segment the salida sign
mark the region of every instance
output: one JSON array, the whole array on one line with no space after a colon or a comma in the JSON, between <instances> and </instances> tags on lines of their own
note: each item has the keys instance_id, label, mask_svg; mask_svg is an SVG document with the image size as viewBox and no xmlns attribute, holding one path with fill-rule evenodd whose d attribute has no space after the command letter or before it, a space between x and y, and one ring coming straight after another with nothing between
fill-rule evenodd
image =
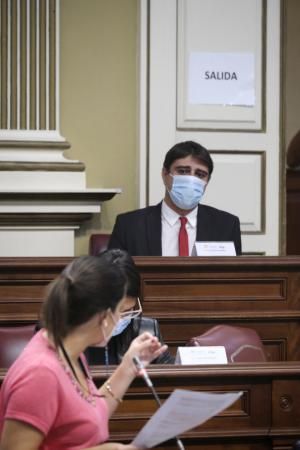
<instances>
[{"instance_id":1,"label":"salida sign","mask_svg":"<svg viewBox=\"0 0 300 450\"><path fill-rule=\"evenodd\" d=\"M236 80L237 82L238 78L236 72L226 72L220 71L222 72L216 71L205 71L204 75L206 80Z\"/></svg>"},{"instance_id":2,"label":"salida sign","mask_svg":"<svg viewBox=\"0 0 300 450\"><path fill-rule=\"evenodd\" d=\"M191 105L222 105L253 106L255 103L255 81L254 77L255 69L254 53L225 53L191 52L189 57L188 78L188 103Z\"/></svg>"}]
</instances>

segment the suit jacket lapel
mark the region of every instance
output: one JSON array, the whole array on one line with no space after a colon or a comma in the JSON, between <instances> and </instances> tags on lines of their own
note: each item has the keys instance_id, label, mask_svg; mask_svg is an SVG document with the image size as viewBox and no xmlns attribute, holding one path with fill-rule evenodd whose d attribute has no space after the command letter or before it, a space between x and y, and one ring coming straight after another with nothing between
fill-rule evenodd
<instances>
[{"instance_id":1,"label":"suit jacket lapel","mask_svg":"<svg viewBox=\"0 0 300 450\"><path fill-rule=\"evenodd\" d=\"M198 207L197 220L197 224L196 241L204 241L209 240L210 226L206 212L205 208L203 208L201 204Z\"/></svg>"},{"instance_id":2,"label":"suit jacket lapel","mask_svg":"<svg viewBox=\"0 0 300 450\"><path fill-rule=\"evenodd\" d=\"M148 217L146 223L147 228L146 232L146 236L148 249L148 254L151 256L161 256L162 254L161 236L162 232L161 227L161 202L159 204L150 209Z\"/></svg>"}]
</instances>

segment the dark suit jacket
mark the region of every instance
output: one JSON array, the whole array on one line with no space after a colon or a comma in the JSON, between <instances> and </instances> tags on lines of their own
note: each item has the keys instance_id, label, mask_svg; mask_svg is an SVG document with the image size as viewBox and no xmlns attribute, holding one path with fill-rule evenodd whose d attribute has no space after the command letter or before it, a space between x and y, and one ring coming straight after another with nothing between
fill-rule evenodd
<instances>
[{"instance_id":1,"label":"dark suit jacket","mask_svg":"<svg viewBox=\"0 0 300 450\"><path fill-rule=\"evenodd\" d=\"M152 206L118 215L109 241L108 248L119 248L127 251L133 256L162 256L161 235L161 208L162 202L157 205ZM235 246L237 255L241 255L241 242L240 223L238 217L231 214L206 205L198 204L196 241L233 241Z\"/></svg>"},{"instance_id":2,"label":"dark suit jacket","mask_svg":"<svg viewBox=\"0 0 300 450\"><path fill-rule=\"evenodd\" d=\"M107 362L105 354L106 349L101 347L88 347L85 353L89 365L102 365L107 364L114 365L120 363L125 353L128 349L132 341L139 335L146 331L157 337L160 342L163 343L162 338L157 320L152 318L140 316L139 317L132 319L127 328L120 334L111 338L107 346ZM175 359L167 349L166 351L153 361L151 363L160 364L173 364Z\"/></svg>"}]
</instances>

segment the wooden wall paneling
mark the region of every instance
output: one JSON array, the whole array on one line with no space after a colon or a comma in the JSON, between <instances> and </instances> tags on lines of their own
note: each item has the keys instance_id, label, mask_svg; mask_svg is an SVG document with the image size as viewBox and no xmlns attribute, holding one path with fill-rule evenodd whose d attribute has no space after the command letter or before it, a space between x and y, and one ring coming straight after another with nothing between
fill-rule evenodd
<instances>
[{"instance_id":1,"label":"wooden wall paneling","mask_svg":"<svg viewBox=\"0 0 300 450\"><path fill-rule=\"evenodd\" d=\"M221 323L254 328L263 340L269 360L296 360L300 358L300 330L299 325L300 309L300 267L298 258L243 257L239 258L193 258L185 259L159 258L145 259L137 256L136 261L142 274L142 284L145 314L154 315L159 319L164 338L174 353L179 345L184 345L190 337L201 334L211 327Z\"/></svg>"},{"instance_id":2,"label":"wooden wall paneling","mask_svg":"<svg viewBox=\"0 0 300 450\"><path fill-rule=\"evenodd\" d=\"M0 324L36 322L39 317L41 306L45 293L46 286L62 271L65 266L71 259L69 258L0 258Z\"/></svg>"},{"instance_id":3,"label":"wooden wall paneling","mask_svg":"<svg viewBox=\"0 0 300 450\"><path fill-rule=\"evenodd\" d=\"M159 320L164 338L174 354L179 345L184 345L190 337L198 335L217 324L223 323L254 328L263 340L269 360L300 360L300 257L249 257L227 258L166 258L136 257L135 260L141 274L141 286L144 314L155 317ZM0 323L33 322L37 320L47 285L56 277L71 260L70 258L0 258Z\"/></svg>"},{"instance_id":4,"label":"wooden wall paneling","mask_svg":"<svg viewBox=\"0 0 300 450\"><path fill-rule=\"evenodd\" d=\"M186 389L198 391L219 392L230 392L243 391L243 396L232 406L204 424L186 433L182 437L186 449L194 449L198 448L218 450L237 449L241 450L266 449L291 449L292 443L300 434L299 410L300 406L300 392L297 386L300 373L300 366L298 362L279 363L236 364L227 366L197 366L152 366L148 370L160 398L163 402L175 388ZM156 403L151 393L141 378L136 378L125 397L124 401L113 416L110 423L111 439L129 441L140 429L157 409ZM93 375L99 385L108 377L107 371L98 367L93 369ZM169 446L159 446L159 448L177 448L171 445Z\"/></svg>"}]
</instances>

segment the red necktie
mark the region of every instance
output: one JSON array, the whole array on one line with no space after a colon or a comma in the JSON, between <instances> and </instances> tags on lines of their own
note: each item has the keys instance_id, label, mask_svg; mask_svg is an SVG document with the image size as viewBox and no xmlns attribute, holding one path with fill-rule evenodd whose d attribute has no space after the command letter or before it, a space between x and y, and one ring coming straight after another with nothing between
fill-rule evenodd
<instances>
[{"instance_id":1,"label":"red necktie","mask_svg":"<svg viewBox=\"0 0 300 450\"><path fill-rule=\"evenodd\" d=\"M187 235L187 231L186 228L187 218L185 217L180 217L181 227L180 225L179 236L179 256L189 256L188 233Z\"/></svg>"}]
</instances>

